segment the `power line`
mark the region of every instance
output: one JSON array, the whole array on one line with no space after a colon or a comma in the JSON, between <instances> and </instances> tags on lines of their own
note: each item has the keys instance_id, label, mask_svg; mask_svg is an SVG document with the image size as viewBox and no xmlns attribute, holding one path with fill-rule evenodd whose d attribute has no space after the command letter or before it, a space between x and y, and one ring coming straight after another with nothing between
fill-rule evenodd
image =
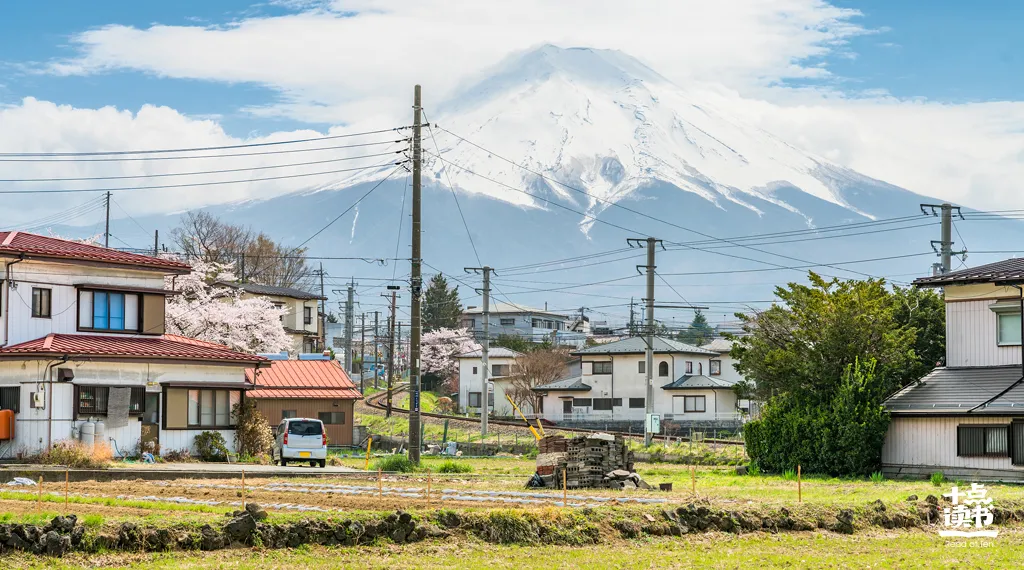
<instances>
[{"instance_id":1,"label":"power line","mask_svg":"<svg viewBox=\"0 0 1024 570\"><path fill-rule=\"evenodd\" d=\"M82 177L19 179L0 179L0 183L64 182L69 182L159 178L179 176L190 176L220 174L254 171L283 168L289 168L325 164L399 154L405 151L400 150L366 155L321 160L277 165L270 165L234 168L202 171L125 175Z\"/></svg>"},{"instance_id":2,"label":"power line","mask_svg":"<svg viewBox=\"0 0 1024 570\"><path fill-rule=\"evenodd\" d=\"M387 162L375 165L361 167L318 172L245 179L239 180L217 181L148 186L136 186L101 188L75 189L33 190L0 190L0 194L55 194L68 193L101 192L166 189L196 187L202 187L229 184L236 184L288 179L335 174L376 169L391 165L403 165L405 161L398 162Z\"/></svg>"},{"instance_id":3,"label":"power line","mask_svg":"<svg viewBox=\"0 0 1024 570\"><path fill-rule=\"evenodd\" d=\"M406 178L405 186L403 191L398 228L398 235L396 240L395 257L398 257L401 241L402 229L404 225L404 207L409 188L410 174ZM394 282L397 271L397 263L393 270L392 282Z\"/></svg>"},{"instance_id":4,"label":"power line","mask_svg":"<svg viewBox=\"0 0 1024 570\"><path fill-rule=\"evenodd\" d=\"M152 156L119 158L90 158L86 157L78 158L72 157L62 158L58 157L42 158L0 158L0 162L39 162L62 163L95 162L123 162L146 161L181 160L222 158L229 158L311 152L357 148L384 145L390 145L409 141L409 138L402 139L344 145L334 145L322 147L290 149L224 154L173 156Z\"/></svg>"},{"instance_id":5,"label":"power line","mask_svg":"<svg viewBox=\"0 0 1024 570\"><path fill-rule=\"evenodd\" d=\"M444 173L450 190L452 194L459 213L475 256L478 266L482 266L483 264L480 259L472 234L468 226L455 189L451 182L447 168L443 168ZM428 127L428 131L430 135L438 155L440 155L440 150L425 111L421 109Z\"/></svg>"},{"instance_id":6,"label":"power line","mask_svg":"<svg viewBox=\"0 0 1024 570\"><path fill-rule=\"evenodd\" d=\"M61 153L57 152L41 153L0 153L0 157L69 157L92 156L104 156L193 152L263 147L322 141L390 132L397 132L411 127L405 126L393 128L337 135L331 135L320 137L258 143L201 147L164 149L76 152Z\"/></svg>"}]
</instances>

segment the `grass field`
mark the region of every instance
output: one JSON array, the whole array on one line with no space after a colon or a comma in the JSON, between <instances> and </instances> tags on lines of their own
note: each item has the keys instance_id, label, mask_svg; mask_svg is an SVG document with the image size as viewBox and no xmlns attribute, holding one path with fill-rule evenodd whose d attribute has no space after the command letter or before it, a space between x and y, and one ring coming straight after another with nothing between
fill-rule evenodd
<instances>
[{"instance_id":1,"label":"grass field","mask_svg":"<svg viewBox=\"0 0 1024 570\"><path fill-rule=\"evenodd\" d=\"M848 536L814 532L779 535L755 534L738 536L716 533L672 539L651 539L641 542L619 542L583 548L495 546L474 541L438 542L399 546L392 545L346 548L304 547L290 550L268 551L242 549L205 553L134 554L74 555L60 562L21 555L4 558L5 568L48 568L113 567L167 569L220 568L254 569L267 568L357 568L361 569L432 568L514 569L533 568L569 569L682 568L921 568L954 567L994 569L1020 567L1024 562L1024 529L1006 529L996 538L973 542L940 538L932 533L917 531L877 532Z\"/></svg>"}]
</instances>

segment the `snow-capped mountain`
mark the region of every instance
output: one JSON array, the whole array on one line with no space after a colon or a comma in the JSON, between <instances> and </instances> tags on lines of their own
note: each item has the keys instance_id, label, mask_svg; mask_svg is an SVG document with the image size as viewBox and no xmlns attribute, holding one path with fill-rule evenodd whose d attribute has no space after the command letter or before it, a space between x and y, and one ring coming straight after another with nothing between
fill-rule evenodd
<instances>
[{"instance_id":1,"label":"snow-capped mountain","mask_svg":"<svg viewBox=\"0 0 1024 570\"><path fill-rule=\"evenodd\" d=\"M465 191L483 193L516 204L534 206L542 204L514 188L548 192L569 201L582 201L589 213L601 212L604 200L616 201L657 180L717 204L728 201L760 214L764 211L752 198L799 211L776 195L779 187L791 187L869 218L873 215L859 209L844 197L843 184L853 173L792 146L765 131L732 118L709 97L676 85L635 59L618 51L582 48L564 49L548 45L514 56L487 72L484 79L466 88L441 106L437 124L479 146L463 141L440 129L435 129L444 161L433 159L429 165L438 181L444 182L442 169L447 169L453 185ZM542 179L531 171L541 173L571 187L583 188L596 199ZM467 170L504 183L512 188L484 181ZM529 169L523 169L481 150L478 146ZM426 151L434 151L430 141L425 142Z\"/></svg>"}]
</instances>

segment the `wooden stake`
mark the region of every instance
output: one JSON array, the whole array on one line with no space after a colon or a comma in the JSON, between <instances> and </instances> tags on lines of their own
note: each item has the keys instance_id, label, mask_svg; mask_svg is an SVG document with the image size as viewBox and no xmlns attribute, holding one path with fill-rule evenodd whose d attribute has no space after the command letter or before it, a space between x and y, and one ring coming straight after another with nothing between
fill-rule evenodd
<instances>
[{"instance_id":1,"label":"wooden stake","mask_svg":"<svg viewBox=\"0 0 1024 570\"><path fill-rule=\"evenodd\" d=\"M691 464L691 480L692 492L695 496L696 494L695 483L695 466Z\"/></svg>"},{"instance_id":2,"label":"wooden stake","mask_svg":"<svg viewBox=\"0 0 1024 570\"><path fill-rule=\"evenodd\" d=\"M42 492L42 486L43 478L44 477L40 476L38 482L38 491L37 508L37 512L41 512Z\"/></svg>"},{"instance_id":3,"label":"wooden stake","mask_svg":"<svg viewBox=\"0 0 1024 570\"><path fill-rule=\"evenodd\" d=\"M68 499L69 477L69 471L66 467L65 490L65 515L68 510Z\"/></svg>"},{"instance_id":4,"label":"wooden stake","mask_svg":"<svg viewBox=\"0 0 1024 570\"><path fill-rule=\"evenodd\" d=\"M431 470L427 469L427 487L426 494L427 502L428 510L430 506L431 494L431 476L430 471Z\"/></svg>"},{"instance_id":5,"label":"wooden stake","mask_svg":"<svg viewBox=\"0 0 1024 570\"><path fill-rule=\"evenodd\" d=\"M563 470L563 507L567 507L567 470Z\"/></svg>"},{"instance_id":6,"label":"wooden stake","mask_svg":"<svg viewBox=\"0 0 1024 570\"><path fill-rule=\"evenodd\" d=\"M245 478L245 473L243 468L241 471L241 478L242 506L242 510L245 510L246 506L246 501Z\"/></svg>"},{"instance_id":7,"label":"wooden stake","mask_svg":"<svg viewBox=\"0 0 1024 570\"><path fill-rule=\"evenodd\" d=\"M802 466L798 465L797 473L798 479L798 502L802 502L802 494L801 471L801 467Z\"/></svg>"}]
</instances>

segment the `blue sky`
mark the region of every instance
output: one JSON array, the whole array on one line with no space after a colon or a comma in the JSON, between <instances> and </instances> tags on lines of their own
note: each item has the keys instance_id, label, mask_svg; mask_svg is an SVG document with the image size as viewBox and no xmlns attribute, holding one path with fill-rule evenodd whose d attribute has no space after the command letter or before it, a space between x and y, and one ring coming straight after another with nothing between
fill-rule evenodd
<instances>
[{"instance_id":1,"label":"blue sky","mask_svg":"<svg viewBox=\"0 0 1024 570\"><path fill-rule=\"evenodd\" d=\"M275 103L279 95L275 89L251 82L229 83L185 78L168 80L129 69L92 74L64 76L24 72L22 67L75 56L77 50L69 42L74 35L87 30L115 24L143 29L155 24L178 26L218 26L245 18L278 16L295 11L273 4L254 4L245 0L146 2L121 0L87 3L70 0L53 0L43 9L37 3L9 2L0 23L0 61L4 71L0 89L0 103L12 104L28 96L78 107L95 108L107 105L136 110L145 103L170 106L189 116L217 116L227 131L237 136L299 127L303 123L286 118L257 118L239 109ZM850 94L884 91L901 98L920 98L953 103L1017 99L1024 88L1021 57L1024 52L1024 34L1018 33L1024 20L1024 2L992 0L972 3L944 0L924 2L872 0L836 0L835 6L859 10L863 15L851 21L876 32L848 38L848 45L823 59L834 76L827 80L785 80L788 85L827 84Z\"/></svg>"}]
</instances>

